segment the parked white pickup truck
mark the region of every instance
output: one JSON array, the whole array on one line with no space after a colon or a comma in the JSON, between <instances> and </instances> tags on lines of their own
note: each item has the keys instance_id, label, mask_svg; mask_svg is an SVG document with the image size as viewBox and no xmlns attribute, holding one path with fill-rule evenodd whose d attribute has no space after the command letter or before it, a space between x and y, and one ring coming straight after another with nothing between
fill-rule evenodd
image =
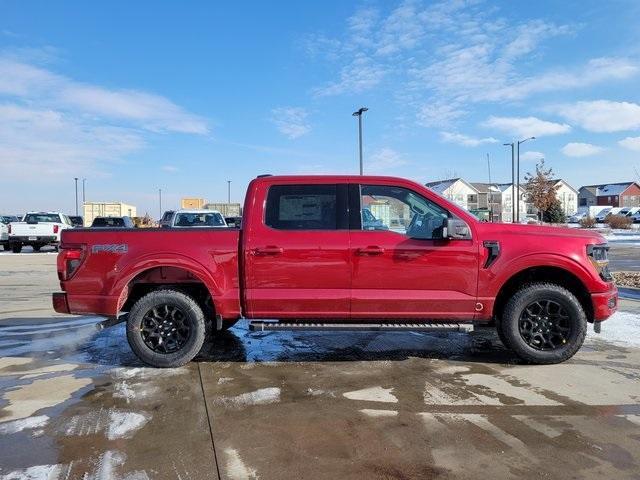
<instances>
[{"instance_id":1,"label":"parked white pickup truck","mask_svg":"<svg viewBox=\"0 0 640 480\"><path fill-rule=\"evenodd\" d=\"M9 250L8 224L15 221L18 221L18 218L14 216L4 215L0 215L0 246L5 250Z\"/></svg>"},{"instance_id":2,"label":"parked white pickup truck","mask_svg":"<svg viewBox=\"0 0 640 480\"><path fill-rule=\"evenodd\" d=\"M9 242L11 250L15 253L21 252L23 246L32 246L33 250L37 252L44 246L51 245L57 250L60 243L62 229L73 228L71 221L66 215L56 212L30 212L25 215L23 222L13 222L9 224Z\"/></svg>"}]
</instances>

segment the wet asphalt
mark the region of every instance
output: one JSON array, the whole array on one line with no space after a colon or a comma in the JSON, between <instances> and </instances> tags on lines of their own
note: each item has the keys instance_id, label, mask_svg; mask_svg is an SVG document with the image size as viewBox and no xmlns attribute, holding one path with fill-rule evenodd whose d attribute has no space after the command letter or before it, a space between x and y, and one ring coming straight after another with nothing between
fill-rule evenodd
<instances>
[{"instance_id":1,"label":"wet asphalt","mask_svg":"<svg viewBox=\"0 0 640 480\"><path fill-rule=\"evenodd\" d=\"M55 315L49 307L49 293L58 289L54 255L0 255L0 479L244 479L308 479L515 478L640 478L640 349L590 333L584 348L570 361L556 366L524 366L490 334L250 332L245 321L206 344L197 360L180 369L158 370L143 367L127 347L123 324L100 331L97 318ZM620 308L628 315L640 316L640 302L623 301ZM613 321L602 329L615 328Z\"/></svg>"}]
</instances>

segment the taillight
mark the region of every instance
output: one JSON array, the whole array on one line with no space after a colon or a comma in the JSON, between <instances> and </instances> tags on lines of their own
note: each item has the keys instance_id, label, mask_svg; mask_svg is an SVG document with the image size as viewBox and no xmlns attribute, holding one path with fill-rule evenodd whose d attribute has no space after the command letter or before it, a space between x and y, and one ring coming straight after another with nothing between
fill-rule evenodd
<instances>
[{"instance_id":1,"label":"taillight","mask_svg":"<svg viewBox=\"0 0 640 480\"><path fill-rule=\"evenodd\" d=\"M62 246L57 259L57 264L58 276L61 281L69 280L75 273L81 264L83 259L83 247L68 247Z\"/></svg>"},{"instance_id":2,"label":"taillight","mask_svg":"<svg viewBox=\"0 0 640 480\"><path fill-rule=\"evenodd\" d=\"M53 225L53 233L56 234L58 233L59 229L59 225Z\"/></svg>"}]
</instances>

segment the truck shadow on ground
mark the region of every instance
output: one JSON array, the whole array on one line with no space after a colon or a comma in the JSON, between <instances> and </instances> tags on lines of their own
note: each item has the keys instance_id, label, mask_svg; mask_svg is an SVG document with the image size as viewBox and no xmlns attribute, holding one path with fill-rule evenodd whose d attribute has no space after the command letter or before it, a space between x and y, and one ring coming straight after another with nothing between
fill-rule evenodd
<instances>
[{"instance_id":1,"label":"truck shadow on ground","mask_svg":"<svg viewBox=\"0 0 640 480\"><path fill-rule=\"evenodd\" d=\"M201 362L341 362L390 360L401 361L411 357L489 363L514 364L521 363L516 356L504 348L496 337L489 332L478 335L455 333L373 332L250 332L246 321L242 321L228 331L217 333L206 342L195 360ZM5 319L0 322L0 357L26 356L54 361L69 361L107 366L143 366L131 350L127 342L124 323L100 330L97 316L72 318L33 318Z\"/></svg>"}]
</instances>

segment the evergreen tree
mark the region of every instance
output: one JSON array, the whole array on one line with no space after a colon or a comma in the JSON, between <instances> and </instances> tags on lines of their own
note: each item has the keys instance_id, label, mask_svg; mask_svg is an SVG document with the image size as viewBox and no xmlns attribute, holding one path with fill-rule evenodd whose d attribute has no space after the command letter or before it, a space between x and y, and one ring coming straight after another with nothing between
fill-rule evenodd
<instances>
[{"instance_id":1,"label":"evergreen tree","mask_svg":"<svg viewBox=\"0 0 640 480\"><path fill-rule=\"evenodd\" d=\"M564 223L566 219L565 218L565 214L563 210L561 202L557 198L548 209L543 212L543 221L549 223Z\"/></svg>"}]
</instances>

